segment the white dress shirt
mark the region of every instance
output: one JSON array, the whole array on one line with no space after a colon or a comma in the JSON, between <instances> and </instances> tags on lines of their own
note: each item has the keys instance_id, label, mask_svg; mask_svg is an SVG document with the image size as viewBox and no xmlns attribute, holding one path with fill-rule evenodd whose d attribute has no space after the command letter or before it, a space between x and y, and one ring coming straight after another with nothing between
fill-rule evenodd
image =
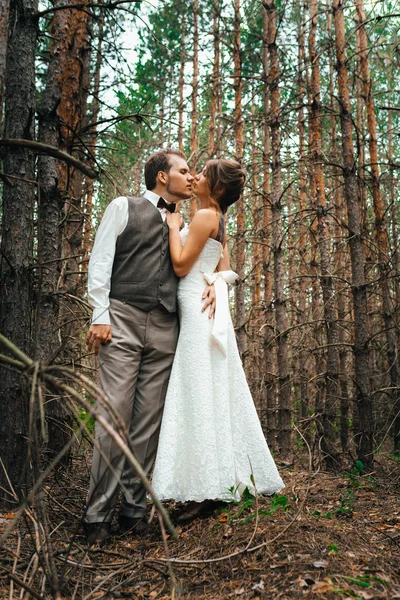
<instances>
[{"instance_id":1,"label":"white dress shirt","mask_svg":"<svg viewBox=\"0 0 400 600\"><path fill-rule=\"evenodd\" d=\"M96 234L88 269L88 294L89 302L93 310L92 324L99 324L110 325L109 306L109 296L111 285L111 278L117 239L127 226L129 214L127 197L123 196L115 199L107 206ZM147 199L156 207L160 196L147 189L143 196ZM159 210L164 221L166 217L167 210L163 208Z\"/></svg>"}]
</instances>

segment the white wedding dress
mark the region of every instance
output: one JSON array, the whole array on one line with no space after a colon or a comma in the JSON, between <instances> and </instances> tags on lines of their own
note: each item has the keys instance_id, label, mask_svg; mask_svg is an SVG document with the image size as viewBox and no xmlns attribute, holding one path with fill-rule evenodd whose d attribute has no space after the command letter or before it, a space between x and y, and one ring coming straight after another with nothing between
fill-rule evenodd
<instances>
[{"instance_id":1,"label":"white wedding dress","mask_svg":"<svg viewBox=\"0 0 400 600\"><path fill-rule=\"evenodd\" d=\"M241 363L229 310L226 279L231 282L237 277L231 270L218 275L214 273L222 254L222 245L216 240L209 238L198 259L188 274L179 280L178 299L180 315L180 333L167 393L152 484L158 498L179 501L214 499L229 500L238 499L245 486L254 492L253 477L257 491L271 494L282 489L284 485L266 443ZM208 319L208 310L202 313L201 308L204 302L201 297L207 283L214 280L217 297L217 311L215 319ZM181 231L182 243L186 239L188 228Z\"/></svg>"}]
</instances>

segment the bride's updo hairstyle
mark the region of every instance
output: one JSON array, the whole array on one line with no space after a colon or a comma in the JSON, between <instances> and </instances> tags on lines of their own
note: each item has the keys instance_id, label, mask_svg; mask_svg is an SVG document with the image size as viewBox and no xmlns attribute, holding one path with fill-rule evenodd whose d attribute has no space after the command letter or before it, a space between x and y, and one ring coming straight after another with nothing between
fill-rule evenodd
<instances>
[{"instance_id":1,"label":"bride's updo hairstyle","mask_svg":"<svg viewBox=\"0 0 400 600\"><path fill-rule=\"evenodd\" d=\"M236 160L218 159L211 159L206 164L206 169L205 176L209 186L211 200L217 203L222 213L226 213L228 207L236 202L240 197L243 191L245 180L245 173L240 164Z\"/></svg>"}]
</instances>

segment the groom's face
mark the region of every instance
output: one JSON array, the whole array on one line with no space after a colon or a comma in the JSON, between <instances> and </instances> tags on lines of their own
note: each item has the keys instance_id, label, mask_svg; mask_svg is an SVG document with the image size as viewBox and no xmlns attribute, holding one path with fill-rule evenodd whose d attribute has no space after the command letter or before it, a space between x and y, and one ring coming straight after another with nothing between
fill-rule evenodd
<instances>
[{"instance_id":1,"label":"groom's face","mask_svg":"<svg viewBox=\"0 0 400 600\"><path fill-rule=\"evenodd\" d=\"M169 155L170 170L167 176L166 191L170 197L174 197L178 199L187 199L193 196L192 185L194 178L190 173L189 168L185 160L179 156Z\"/></svg>"}]
</instances>

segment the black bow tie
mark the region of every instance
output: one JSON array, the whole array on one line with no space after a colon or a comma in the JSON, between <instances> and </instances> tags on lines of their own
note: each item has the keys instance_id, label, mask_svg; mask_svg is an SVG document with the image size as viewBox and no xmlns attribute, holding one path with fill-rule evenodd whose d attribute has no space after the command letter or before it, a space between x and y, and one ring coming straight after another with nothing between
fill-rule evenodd
<instances>
[{"instance_id":1,"label":"black bow tie","mask_svg":"<svg viewBox=\"0 0 400 600\"><path fill-rule=\"evenodd\" d=\"M159 208L164 208L170 212L170 213L174 213L176 208L176 205L172 203L170 204L168 204L161 196L158 201L157 206Z\"/></svg>"}]
</instances>

